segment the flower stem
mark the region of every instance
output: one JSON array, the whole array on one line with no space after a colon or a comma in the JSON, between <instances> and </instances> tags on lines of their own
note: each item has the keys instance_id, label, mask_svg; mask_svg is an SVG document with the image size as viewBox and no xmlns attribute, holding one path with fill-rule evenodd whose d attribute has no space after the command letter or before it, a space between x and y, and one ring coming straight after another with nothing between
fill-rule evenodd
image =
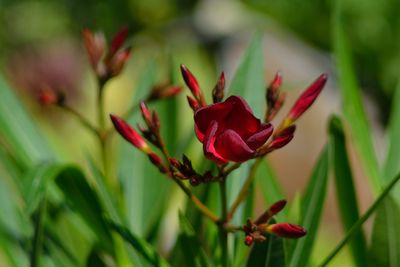
<instances>
[{"instance_id":1,"label":"flower stem","mask_svg":"<svg viewBox=\"0 0 400 267\"><path fill-rule=\"evenodd\" d=\"M226 177L224 177L219 183L220 190L221 204L222 215L219 221L219 225L218 226L220 239L221 247L221 263L223 267L227 267L228 265L229 260L228 251L228 233L225 228L225 225L227 218L228 213L227 208L227 204L226 183Z\"/></svg>"},{"instance_id":2,"label":"flower stem","mask_svg":"<svg viewBox=\"0 0 400 267\"><path fill-rule=\"evenodd\" d=\"M356 223L352 226L346 235L342 240L335 248L325 259L319 266L326 266L347 243L350 240L354 233L356 233L363 224L373 213L381 203L388 194L390 191L394 186L400 179L400 174L398 174L386 187L382 192L380 195L362 217L358 219Z\"/></svg>"},{"instance_id":3,"label":"flower stem","mask_svg":"<svg viewBox=\"0 0 400 267\"><path fill-rule=\"evenodd\" d=\"M84 116L74 109L64 104L60 105L57 106L62 109L72 115L79 120L80 123L90 131L98 137L99 137L100 133L99 132L89 121Z\"/></svg>"},{"instance_id":4,"label":"flower stem","mask_svg":"<svg viewBox=\"0 0 400 267\"><path fill-rule=\"evenodd\" d=\"M229 221L233 216L237 209L241 203L246 197L248 194L250 186L254 179L256 171L263 159L263 157L258 157L255 161L251 167L248 175L239 193L234 202L229 210L227 217L227 221Z\"/></svg>"}]
</instances>

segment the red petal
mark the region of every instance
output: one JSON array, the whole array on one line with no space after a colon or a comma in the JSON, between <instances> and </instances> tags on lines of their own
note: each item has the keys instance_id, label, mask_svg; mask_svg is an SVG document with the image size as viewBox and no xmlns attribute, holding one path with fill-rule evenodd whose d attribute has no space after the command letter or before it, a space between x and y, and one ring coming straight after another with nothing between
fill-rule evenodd
<instances>
[{"instance_id":1,"label":"red petal","mask_svg":"<svg viewBox=\"0 0 400 267\"><path fill-rule=\"evenodd\" d=\"M116 34L112 40L110 48L109 53L110 56L114 55L121 47L125 41L127 37L128 33L128 29L127 27L123 27L120 31L116 33Z\"/></svg>"},{"instance_id":2,"label":"red petal","mask_svg":"<svg viewBox=\"0 0 400 267\"><path fill-rule=\"evenodd\" d=\"M215 141L215 148L219 155L226 159L230 161L238 162L242 162L247 160L253 157L255 151L251 149L235 131L229 129L219 135Z\"/></svg>"},{"instance_id":3,"label":"red petal","mask_svg":"<svg viewBox=\"0 0 400 267\"><path fill-rule=\"evenodd\" d=\"M263 124L260 131L256 133L251 136L246 140L246 144L252 149L255 150L264 144L268 139L271 135L273 131L273 126L270 124Z\"/></svg>"},{"instance_id":4,"label":"red petal","mask_svg":"<svg viewBox=\"0 0 400 267\"><path fill-rule=\"evenodd\" d=\"M216 139L216 135L218 128L218 124L216 121L212 121L204 137L203 146L204 153L207 158L211 160L216 162L218 164L222 164L227 163L227 160L222 157L216 150L214 146L215 141Z\"/></svg>"},{"instance_id":5,"label":"red petal","mask_svg":"<svg viewBox=\"0 0 400 267\"><path fill-rule=\"evenodd\" d=\"M327 74L322 74L308 87L298 99L290 111L288 116L291 120L293 122L298 118L311 106L322 90L327 80Z\"/></svg>"}]
</instances>

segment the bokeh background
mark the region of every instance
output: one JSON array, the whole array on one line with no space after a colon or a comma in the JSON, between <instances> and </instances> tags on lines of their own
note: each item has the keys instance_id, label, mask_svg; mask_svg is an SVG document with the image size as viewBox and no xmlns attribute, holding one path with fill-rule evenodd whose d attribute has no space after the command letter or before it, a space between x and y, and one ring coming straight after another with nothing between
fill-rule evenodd
<instances>
[{"instance_id":1,"label":"bokeh background","mask_svg":"<svg viewBox=\"0 0 400 267\"><path fill-rule=\"evenodd\" d=\"M327 119L332 112L340 112L340 98L336 83L335 62L332 56L332 39L331 24L333 0L249 0L245 1L225 0L184 1L180 0L119 0L115 1L41 0L1 0L0 5L0 69L34 117L62 159L80 164L84 159L86 151L96 149L93 137L80 128L77 122L56 109L39 105L36 99L43 86L62 89L66 94L68 103L90 118L95 118L95 80L83 48L81 30L85 28L104 31L109 40L121 26L128 26L130 35L129 43L133 48L132 56L122 75L112 81L106 91L106 111L119 114L128 109L138 84L139 77L157 66L157 81L166 80L172 70L175 83L182 84L178 67L180 63L186 64L197 77L203 89L209 96L220 71L225 71L228 85L246 48L255 34L261 34L265 61L265 79L266 85L277 70L281 71L284 77L283 89L288 92L287 103L292 103L303 89L321 73L327 72L330 76L327 88L314 106L300 121L296 137L290 145L270 156L272 164L290 201L295 199L297 192L301 192L316 160L326 140ZM383 130L386 126L400 65L400 2L396 0L369 1L361 0L343 1L343 11L358 79L363 90L367 110L374 132L375 148L382 159L385 146ZM318 262L340 239L343 233L340 224L331 183L329 197L313 258ZM359 167L358 157L354 153L352 161L356 170L357 191L360 198L361 211L365 211L372 201L365 177ZM186 90L178 99L182 104L183 113L181 127L187 132L192 131L193 125L185 101ZM349 257L345 249L334 262L337 266L347 266Z\"/></svg>"}]
</instances>

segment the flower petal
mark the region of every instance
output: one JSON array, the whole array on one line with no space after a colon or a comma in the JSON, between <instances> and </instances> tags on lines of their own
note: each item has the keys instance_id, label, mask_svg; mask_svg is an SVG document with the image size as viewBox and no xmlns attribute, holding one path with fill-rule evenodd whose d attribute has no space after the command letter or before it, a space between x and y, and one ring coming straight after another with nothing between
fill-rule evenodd
<instances>
[{"instance_id":1,"label":"flower petal","mask_svg":"<svg viewBox=\"0 0 400 267\"><path fill-rule=\"evenodd\" d=\"M261 127L260 131L252 135L246 140L246 144L252 149L255 150L264 144L268 139L271 135L273 131L273 127L272 125L268 123L269 124L263 124Z\"/></svg>"},{"instance_id":2,"label":"flower petal","mask_svg":"<svg viewBox=\"0 0 400 267\"><path fill-rule=\"evenodd\" d=\"M205 156L210 160L214 161L218 164L222 164L227 163L227 160L222 157L216 150L216 149L214 145L216 139L216 135L218 128L218 124L216 121L212 121L204 137L203 148Z\"/></svg>"},{"instance_id":3,"label":"flower petal","mask_svg":"<svg viewBox=\"0 0 400 267\"><path fill-rule=\"evenodd\" d=\"M216 140L214 145L217 152L225 159L229 161L242 162L247 160L253 157L255 151L248 146L243 140L238 133L230 129L228 129L218 136Z\"/></svg>"}]
</instances>

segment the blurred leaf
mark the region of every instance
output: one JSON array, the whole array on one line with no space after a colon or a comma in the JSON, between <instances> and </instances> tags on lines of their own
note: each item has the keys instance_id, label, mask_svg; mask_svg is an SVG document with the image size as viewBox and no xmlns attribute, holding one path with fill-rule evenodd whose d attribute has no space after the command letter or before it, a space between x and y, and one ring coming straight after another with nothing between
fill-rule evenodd
<instances>
[{"instance_id":1,"label":"blurred leaf","mask_svg":"<svg viewBox=\"0 0 400 267\"><path fill-rule=\"evenodd\" d=\"M30 261L30 266L33 267L37 267L41 265L41 261L43 244L43 240L44 224L46 209L46 198L44 195L43 197L40 201L40 205L39 205L34 217L35 222L34 223L34 235L32 241L32 247Z\"/></svg>"},{"instance_id":2,"label":"blurred leaf","mask_svg":"<svg viewBox=\"0 0 400 267\"><path fill-rule=\"evenodd\" d=\"M114 223L109 223L110 227L120 235L126 241L151 264L156 267L168 267L170 266L154 249L151 244L147 243L145 240L140 238L129 231L128 229Z\"/></svg>"},{"instance_id":3,"label":"blurred leaf","mask_svg":"<svg viewBox=\"0 0 400 267\"><path fill-rule=\"evenodd\" d=\"M256 34L253 39L242 58L241 62L237 70L229 88L229 94L242 96L250 106L258 118L262 118L264 116L265 98L265 83L264 60L262 45L261 34Z\"/></svg>"},{"instance_id":4,"label":"blurred leaf","mask_svg":"<svg viewBox=\"0 0 400 267\"><path fill-rule=\"evenodd\" d=\"M333 42L335 56L336 56L339 81L343 102L343 108L347 126L351 129L350 133L358 151L358 154L365 169L365 172L369 179L370 185L374 193L380 192L382 184L379 172L379 168L372 141L371 132L367 117L365 113L359 88L354 70L354 66L352 60L345 28L345 24L341 8L341 4L342 0L335 2L335 12L333 22L334 44Z\"/></svg>"},{"instance_id":5,"label":"blurred leaf","mask_svg":"<svg viewBox=\"0 0 400 267\"><path fill-rule=\"evenodd\" d=\"M209 262L200 242L199 242L197 234L188 220L183 214L179 213L180 228L180 233L177 241L179 245L180 250L185 260L185 266L211 266L213 265Z\"/></svg>"},{"instance_id":6,"label":"blurred leaf","mask_svg":"<svg viewBox=\"0 0 400 267\"><path fill-rule=\"evenodd\" d=\"M400 266L400 227L399 229L400 221L400 208L390 196L385 198L378 208L376 212L370 249L368 255L368 266L374 267L375 266L396 267Z\"/></svg>"},{"instance_id":7,"label":"blurred leaf","mask_svg":"<svg viewBox=\"0 0 400 267\"><path fill-rule=\"evenodd\" d=\"M104 176L100 171L95 164L93 160L90 156L86 157L88 158L89 164L93 175L95 179L99 194L99 196L101 200L111 219L116 222L121 223L122 221L121 217L117 208L117 206L115 202L116 201L115 197L113 198L107 186L104 181L106 180Z\"/></svg>"},{"instance_id":8,"label":"blurred leaf","mask_svg":"<svg viewBox=\"0 0 400 267\"><path fill-rule=\"evenodd\" d=\"M383 171L383 175L382 179L386 182L400 172L400 166L399 162L400 156L400 143L398 139L400 135L400 78L396 87L396 88L392 105L389 123L388 130L388 144L387 155L384 166ZM392 196L396 201L399 206L400 204L400 185L397 185L393 190Z\"/></svg>"},{"instance_id":9,"label":"blurred leaf","mask_svg":"<svg viewBox=\"0 0 400 267\"><path fill-rule=\"evenodd\" d=\"M256 173L257 182L260 188L266 202L268 206L269 206L278 201L286 198L284 195L280 185L272 168L267 160L264 160L260 165ZM275 216L278 222L286 221L287 217L288 209L284 209Z\"/></svg>"},{"instance_id":10,"label":"blurred leaf","mask_svg":"<svg viewBox=\"0 0 400 267\"><path fill-rule=\"evenodd\" d=\"M86 179L81 170L76 167L71 166L63 169L56 178L56 183L64 194L65 199L74 211L78 213L81 217L94 232L104 248L112 252L112 241L111 236L103 216L103 209L97 195L87 182Z\"/></svg>"},{"instance_id":11,"label":"blurred leaf","mask_svg":"<svg viewBox=\"0 0 400 267\"><path fill-rule=\"evenodd\" d=\"M266 241L259 243L258 241L254 244L247 262L246 267L285 267L285 261L283 241L282 239L273 235L268 235Z\"/></svg>"},{"instance_id":12,"label":"blurred leaf","mask_svg":"<svg viewBox=\"0 0 400 267\"><path fill-rule=\"evenodd\" d=\"M289 267L306 266L310 256L320 221L326 195L328 172L328 149L325 147L314 169L306 189L306 191L303 196L302 205L302 216L300 224L303 227L307 230L307 235L295 241L294 242L294 251L288 255L290 260Z\"/></svg>"},{"instance_id":13,"label":"blurred leaf","mask_svg":"<svg viewBox=\"0 0 400 267\"><path fill-rule=\"evenodd\" d=\"M33 123L32 119L28 114L11 90L9 89L2 76L0 74L0 138L9 146L11 151L19 163L28 166L40 161L48 160L54 158L53 154L50 150L46 141Z\"/></svg>"},{"instance_id":14,"label":"blurred leaf","mask_svg":"<svg viewBox=\"0 0 400 267\"><path fill-rule=\"evenodd\" d=\"M359 211L357 203L357 199L353 181L353 177L349 160L347 155L346 146L346 142L342 124L338 117L332 117L329 124L330 143L331 163L333 166L337 197L342 222L345 232L348 232L350 229L359 218ZM362 229L355 234L350 244L352 255L357 266L362 267L367 265L366 259L367 251L365 237Z\"/></svg>"},{"instance_id":15,"label":"blurred leaf","mask_svg":"<svg viewBox=\"0 0 400 267\"><path fill-rule=\"evenodd\" d=\"M30 214L35 210L42 199L47 188L48 183L53 181L55 177L60 171L63 167L61 165L53 162L44 162L30 169L25 173L23 181L24 182L23 195L25 199L26 209L25 211Z\"/></svg>"}]
</instances>

